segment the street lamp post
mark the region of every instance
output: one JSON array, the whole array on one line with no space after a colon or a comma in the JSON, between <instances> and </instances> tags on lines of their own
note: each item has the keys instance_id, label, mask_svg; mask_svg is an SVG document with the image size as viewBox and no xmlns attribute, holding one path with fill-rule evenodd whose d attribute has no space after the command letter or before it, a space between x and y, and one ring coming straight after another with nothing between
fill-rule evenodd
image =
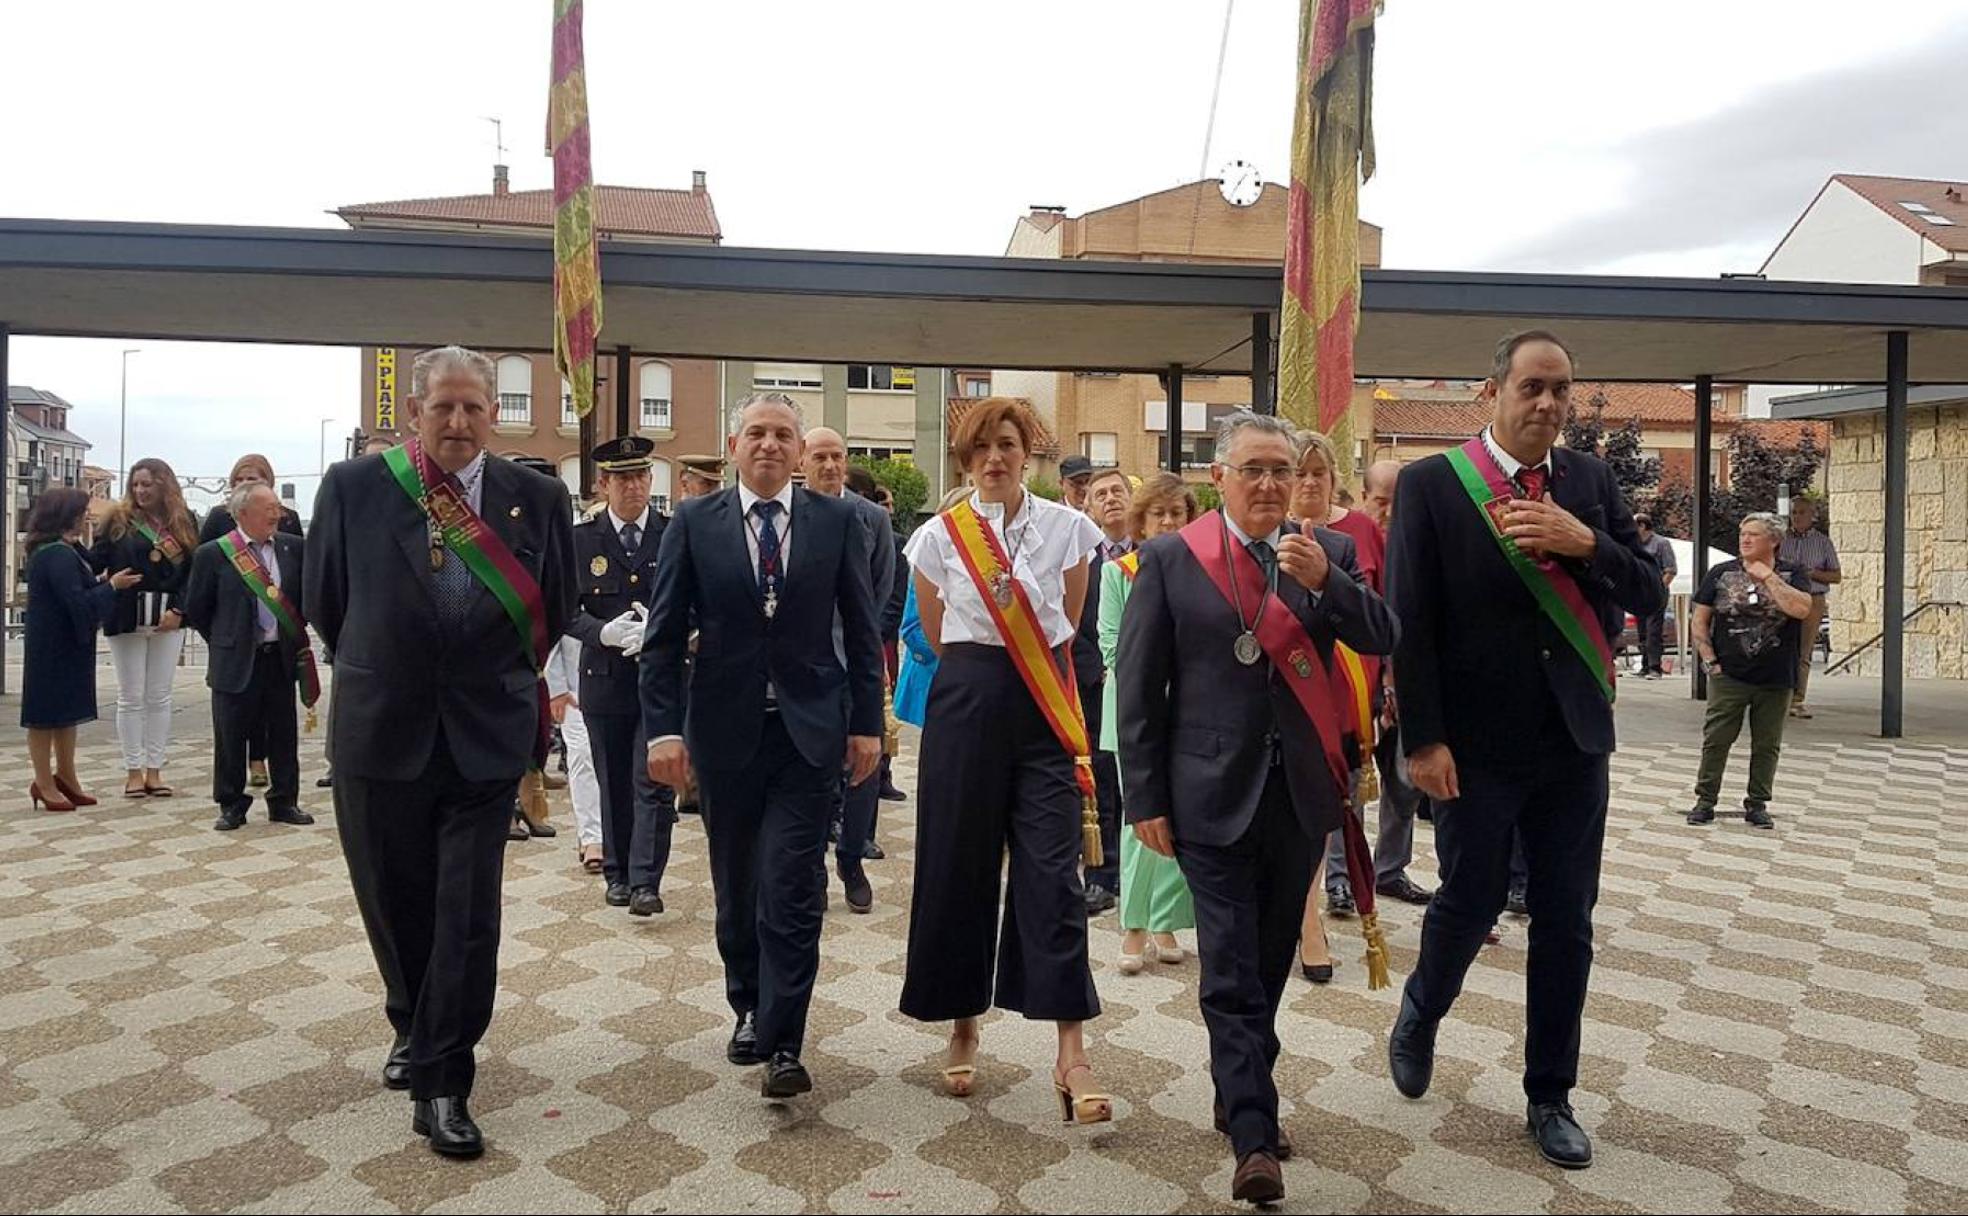
<instances>
[{"instance_id":1,"label":"street lamp post","mask_svg":"<svg viewBox=\"0 0 1968 1216\"><path fill-rule=\"evenodd\" d=\"M119 486L122 491L127 491L128 468L127 453L127 394L128 360L131 355L142 353L140 349L124 349L122 353L122 366L121 385L119 397L119 439L117 476Z\"/></svg>"},{"instance_id":2,"label":"street lamp post","mask_svg":"<svg viewBox=\"0 0 1968 1216\"><path fill-rule=\"evenodd\" d=\"M325 476L326 458L325 459L326 431L327 427L334 424L337 420L333 418L322 418L319 424L319 461L318 474Z\"/></svg>"}]
</instances>

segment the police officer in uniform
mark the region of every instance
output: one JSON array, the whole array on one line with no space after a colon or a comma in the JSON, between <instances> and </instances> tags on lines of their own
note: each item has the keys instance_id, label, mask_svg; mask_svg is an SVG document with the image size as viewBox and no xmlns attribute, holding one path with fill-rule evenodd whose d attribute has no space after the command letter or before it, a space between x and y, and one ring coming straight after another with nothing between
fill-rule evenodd
<instances>
[{"instance_id":1,"label":"police officer in uniform","mask_svg":"<svg viewBox=\"0 0 1968 1216\"><path fill-rule=\"evenodd\" d=\"M578 695L587 724L601 798L606 903L628 907L633 916L653 916L665 910L659 887L669 858L675 814L675 792L649 778L646 768L647 737L642 724L637 664L652 590L660 541L667 520L650 502L653 440L626 435L595 446L592 454L606 508L573 527L580 607L567 632L583 641Z\"/></svg>"}]
</instances>

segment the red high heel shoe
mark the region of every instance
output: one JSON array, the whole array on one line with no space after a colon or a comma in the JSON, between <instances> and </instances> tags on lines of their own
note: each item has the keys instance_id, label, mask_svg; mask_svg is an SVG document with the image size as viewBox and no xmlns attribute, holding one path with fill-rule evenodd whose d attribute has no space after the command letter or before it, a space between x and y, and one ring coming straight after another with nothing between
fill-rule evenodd
<instances>
[{"instance_id":1,"label":"red high heel shoe","mask_svg":"<svg viewBox=\"0 0 1968 1216\"><path fill-rule=\"evenodd\" d=\"M43 794L38 787L38 783L30 782L30 796L34 806L50 812L70 812L76 809L75 805L71 802L63 802Z\"/></svg>"},{"instance_id":2,"label":"red high heel shoe","mask_svg":"<svg viewBox=\"0 0 1968 1216\"><path fill-rule=\"evenodd\" d=\"M70 800L76 807L84 807L95 806L99 804L99 800L87 794L78 787L70 785L64 778L57 774L54 779L57 790Z\"/></svg>"}]
</instances>

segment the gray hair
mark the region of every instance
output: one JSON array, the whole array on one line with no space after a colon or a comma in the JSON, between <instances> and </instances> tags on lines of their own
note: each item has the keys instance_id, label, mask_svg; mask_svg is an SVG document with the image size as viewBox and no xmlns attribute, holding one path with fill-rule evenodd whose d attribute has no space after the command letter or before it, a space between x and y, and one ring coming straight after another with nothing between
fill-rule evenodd
<instances>
[{"instance_id":1,"label":"gray hair","mask_svg":"<svg viewBox=\"0 0 1968 1216\"><path fill-rule=\"evenodd\" d=\"M1223 463L1239 434L1248 430L1281 436L1291 445L1295 467L1301 450L1292 423L1275 416L1258 414L1247 409L1232 412L1221 419L1216 432L1215 450L1218 463Z\"/></svg>"},{"instance_id":2,"label":"gray hair","mask_svg":"<svg viewBox=\"0 0 1968 1216\"><path fill-rule=\"evenodd\" d=\"M1506 382L1516 353L1522 346L1536 342L1545 342L1557 346L1564 352L1576 376L1577 360L1571 348L1555 334L1548 330L1533 328L1509 333L1502 338L1494 350L1492 376L1499 388Z\"/></svg>"},{"instance_id":3,"label":"gray hair","mask_svg":"<svg viewBox=\"0 0 1968 1216\"><path fill-rule=\"evenodd\" d=\"M250 506L253 496L258 492L263 491L278 498L273 488L265 483L256 480L246 482L232 490L227 497L226 508L237 522Z\"/></svg>"},{"instance_id":4,"label":"gray hair","mask_svg":"<svg viewBox=\"0 0 1968 1216\"><path fill-rule=\"evenodd\" d=\"M455 344L424 351L417 355L412 366L411 395L421 400L425 397L431 378L452 371L461 371L478 377L483 383L488 399L496 401L498 395L496 366L488 356Z\"/></svg>"},{"instance_id":5,"label":"gray hair","mask_svg":"<svg viewBox=\"0 0 1968 1216\"><path fill-rule=\"evenodd\" d=\"M774 391L760 391L748 394L733 405L730 410L728 431L734 433L738 430L744 412L755 405L766 404L775 404L787 409L793 414L799 434L804 437L808 428L803 411L798 402L784 392Z\"/></svg>"},{"instance_id":6,"label":"gray hair","mask_svg":"<svg viewBox=\"0 0 1968 1216\"><path fill-rule=\"evenodd\" d=\"M1755 525L1763 529L1772 540L1780 544L1783 540L1787 522L1773 512L1754 512L1745 516L1742 521L1742 526Z\"/></svg>"}]
</instances>

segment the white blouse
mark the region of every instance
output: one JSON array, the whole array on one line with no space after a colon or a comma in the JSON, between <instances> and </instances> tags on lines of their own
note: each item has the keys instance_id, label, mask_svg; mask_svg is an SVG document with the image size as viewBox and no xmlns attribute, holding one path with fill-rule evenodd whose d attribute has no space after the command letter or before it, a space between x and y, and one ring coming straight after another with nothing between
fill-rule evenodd
<instances>
[{"instance_id":1,"label":"white blouse","mask_svg":"<svg viewBox=\"0 0 1968 1216\"><path fill-rule=\"evenodd\" d=\"M1086 559L1105 536L1084 513L1027 492L1017 517L1005 520L1003 504L981 502L974 494L970 502L995 535L1012 564L1013 574L1023 585L1051 645L1058 646L1074 636L1078 624L1065 615L1063 574ZM936 586L945 609L941 641L1004 645L986 602L963 563L940 515L917 529L904 551L913 570Z\"/></svg>"}]
</instances>

